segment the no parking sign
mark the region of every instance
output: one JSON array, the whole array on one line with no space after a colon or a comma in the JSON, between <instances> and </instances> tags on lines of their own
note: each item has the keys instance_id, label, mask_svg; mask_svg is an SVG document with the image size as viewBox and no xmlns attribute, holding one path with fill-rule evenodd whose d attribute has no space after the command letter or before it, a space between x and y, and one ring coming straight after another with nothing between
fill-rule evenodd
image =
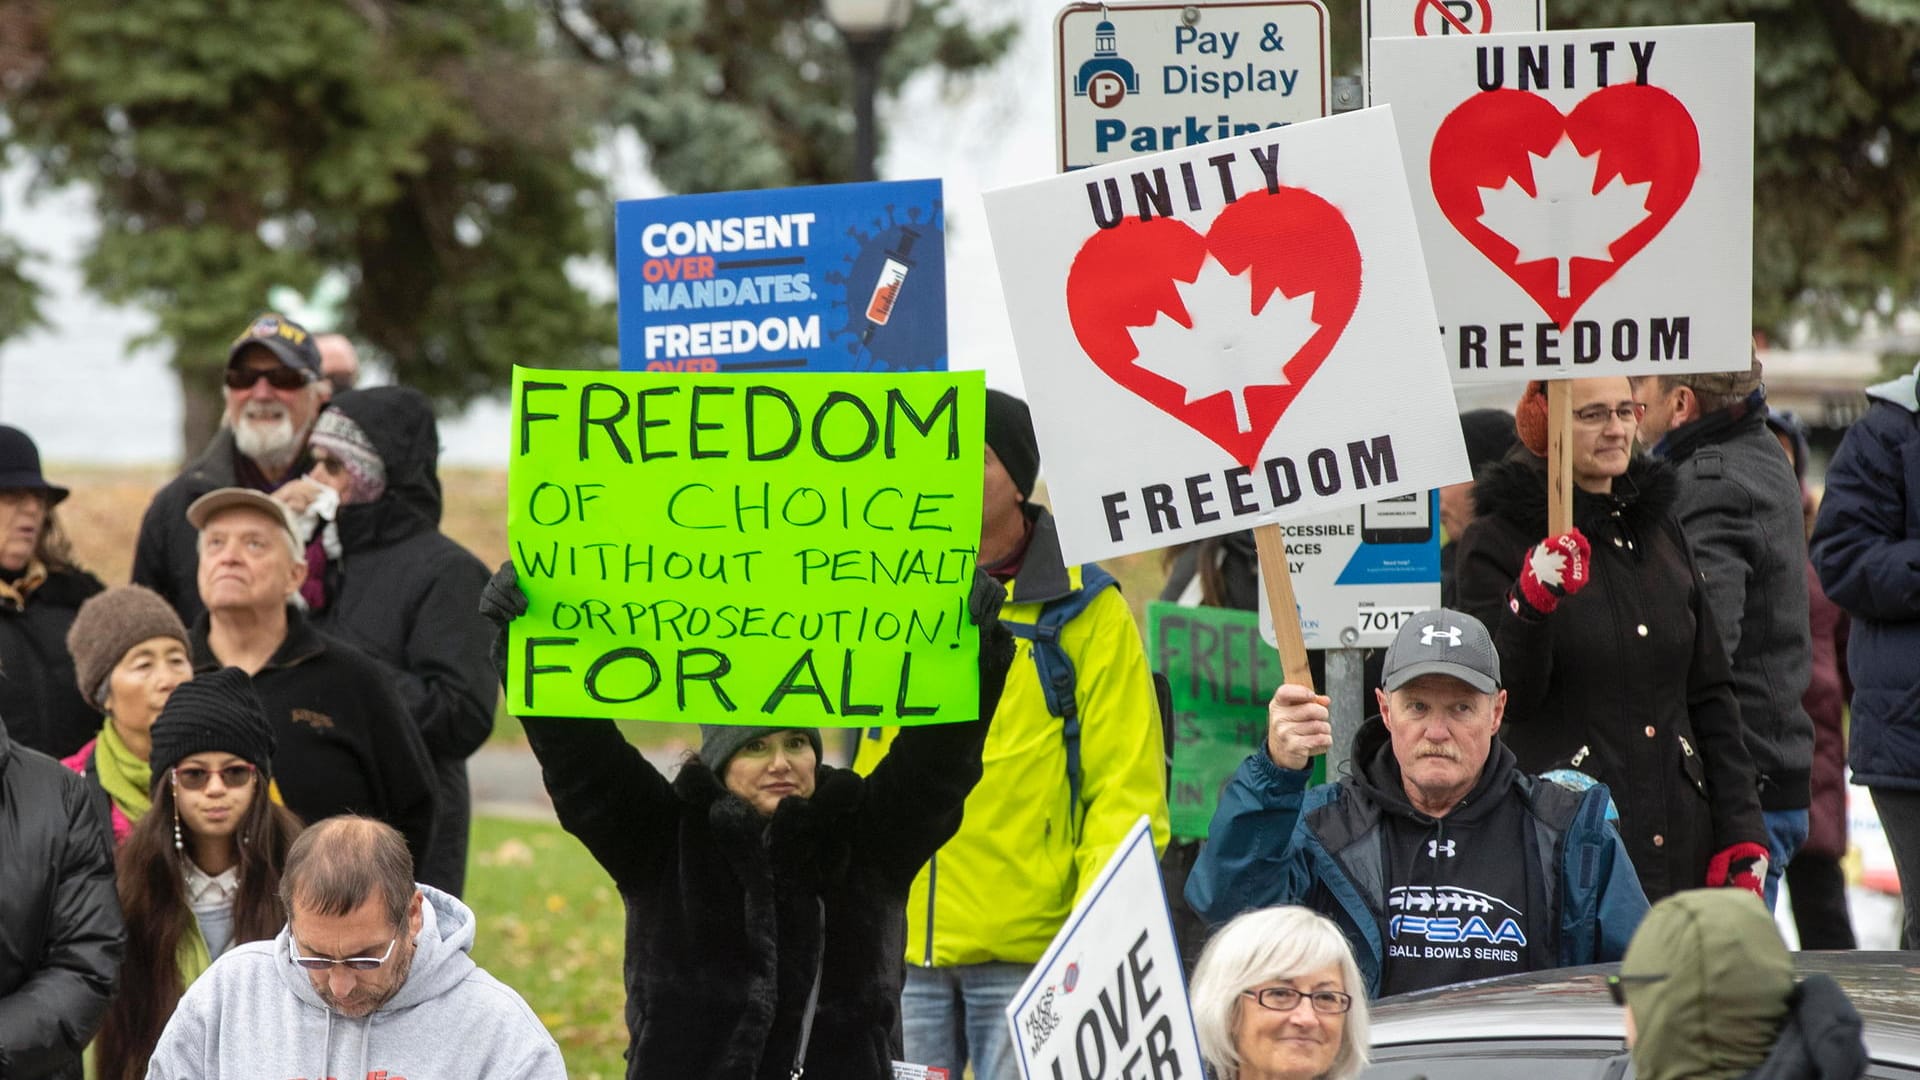
<instances>
[{"instance_id":1,"label":"no parking sign","mask_svg":"<svg viewBox=\"0 0 1920 1080\"><path fill-rule=\"evenodd\" d=\"M1363 65L1368 104L1372 104L1372 38L1377 37L1444 37L1544 30L1546 26L1545 0L1361 0Z\"/></svg>"}]
</instances>

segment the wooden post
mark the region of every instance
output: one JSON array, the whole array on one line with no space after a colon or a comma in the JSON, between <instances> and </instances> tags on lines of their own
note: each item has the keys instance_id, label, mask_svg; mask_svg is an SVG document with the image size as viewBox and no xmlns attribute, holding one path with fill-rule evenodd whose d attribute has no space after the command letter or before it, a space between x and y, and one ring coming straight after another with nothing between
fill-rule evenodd
<instances>
[{"instance_id":1,"label":"wooden post","mask_svg":"<svg viewBox=\"0 0 1920 1080\"><path fill-rule=\"evenodd\" d=\"M1298 603L1295 597L1285 552L1284 533L1279 525L1258 525L1253 529L1261 575L1265 588L1286 682L1314 688L1299 620Z\"/></svg>"},{"instance_id":2,"label":"wooden post","mask_svg":"<svg viewBox=\"0 0 1920 1080\"><path fill-rule=\"evenodd\" d=\"M1547 466L1548 490L1548 536L1556 536L1568 532L1573 526L1573 498L1571 428L1571 386L1569 380L1554 380L1547 383L1549 424Z\"/></svg>"}]
</instances>

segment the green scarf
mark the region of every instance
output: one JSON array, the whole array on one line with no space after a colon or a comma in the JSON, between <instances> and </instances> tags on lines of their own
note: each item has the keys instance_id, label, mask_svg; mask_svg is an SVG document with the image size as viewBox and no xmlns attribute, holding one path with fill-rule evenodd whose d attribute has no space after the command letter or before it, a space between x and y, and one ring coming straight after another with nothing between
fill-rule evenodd
<instances>
[{"instance_id":1,"label":"green scarf","mask_svg":"<svg viewBox=\"0 0 1920 1080\"><path fill-rule=\"evenodd\" d=\"M101 786L130 822L136 822L147 813L151 806L151 778L149 765L128 749L109 715L95 744L93 761Z\"/></svg>"}]
</instances>

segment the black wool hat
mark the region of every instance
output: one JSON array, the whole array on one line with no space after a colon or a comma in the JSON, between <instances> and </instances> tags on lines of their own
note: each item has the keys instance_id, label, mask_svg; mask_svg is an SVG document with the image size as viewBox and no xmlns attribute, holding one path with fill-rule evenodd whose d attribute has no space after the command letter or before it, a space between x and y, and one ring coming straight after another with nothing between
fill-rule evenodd
<instances>
[{"instance_id":1,"label":"black wool hat","mask_svg":"<svg viewBox=\"0 0 1920 1080\"><path fill-rule=\"evenodd\" d=\"M223 752L239 756L269 776L276 741L250 677L240 668L228 667L183 683L173 691L151 729L150 773L157 779L189 755L205 752Z\"/></svg>"},{"instance_id":2,"label":"black wool hat","mask_svg":"<svg viewBox=\"0 0 1920 1080\"><path fill-rule=\"evenodd\" d=\"M1460 422L1469 460L1470 469L1476 476L1485 465L1500 461L1509 453L1518 439L1515 417L1506 411L1492 408L1483 408L1469 411L1460 415Z\"/></svg>"},{"instance_id":3,"label":"black wool hat","mask_svg":"<svg viewBox=\"0 0 1920 1080\"><path fill-rule=\"evenodd\" d=\"M990 389L986 391L985 444L994 452L1024 498L1031 495L1039 469L1039 451L1028 405L1020 399L1001 391Z\"/></svg>"},{"instance_id":4,"label":"black wool hat","mask_svg":"<svg viewBox=\"0 0 1920 1080\"><path fill-rule=\"evenodd\" d=\"M822 740L818 729L791 725L745 726L701 724L702 742L699 754L700 761L717 776L724 776L727 763L747 743L754 739L789 730L801 732L807 736L818 758L822 753Z\"/></svg>"},{"instance_id":5,"label":"black wool hat","mask_svg":"<svg viewBox=\"0 0 1920 1080\"><path fill-rule=\"evenodd\" d=\"M47 482L42 473L40 457L36 444L22 429L8 425L0 425L0 489L16 489L35 490L44 493L49 506L56 505L69 495L69 489Z\"/></svg>"}]
</instances>

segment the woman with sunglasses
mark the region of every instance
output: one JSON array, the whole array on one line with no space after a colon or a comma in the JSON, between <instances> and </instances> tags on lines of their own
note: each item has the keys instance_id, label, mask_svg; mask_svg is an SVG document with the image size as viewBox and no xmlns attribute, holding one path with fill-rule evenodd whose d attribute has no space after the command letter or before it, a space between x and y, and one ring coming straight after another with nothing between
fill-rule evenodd
<instances>
[{"instance_id":1,"label":"woman with sunglasses","mask_svg":"<svg viewBox=\"0 0 1920 1080\"><path fill-rule=\"evenodd\" d=\"M106 715L96 737L62 762L89 780L107 796L115 844L124 844L134 824L150 807L151 775L149 765L151 726L174 689L193 676L186 628L163 598L141 586L121 586L96 595L82 605L67 634L67 647L73 658L78 688L85 700Z\"/></svg>"},{"instance_id":2,"label":"woman with sunglasses","mask_svg":"<svg viewBox=\"0 0 1920 1080\"><path fill-rule=\"evenodd\" d=\"M1274 907L1247 912L1229 921L1210 940L1197 963L1190 987L1190 998L1202 1054L1216 1080L1347 1080L1358 1075L1367 1064L1368 1013L1363 980L1343 934L1332 921L1304 907Z\"/></svg>"},{"instance_id":3,"label":"woman with sunglasses","mask_svg":"<svg viewBox=\"0 0 1920 1080\"><path fill-rule=\"evenodd\" d=\"M1768 848L1753 760L1746 748L1728 660L1696 562L1674 511L1680 481L1672 464L1634 452L1641 408L1626 377L1574 379L1570 387L1571 531L1549 535L1546 456L1549 429L1545 384L1530 382L1515 411L1520 447L1482 473L1473 492L1478 514L1459 541L1455 583L1461 609L1483 621L1494 637L1509 698L1501 733L1522 770L1579 785L1606 783L1618 808L1617 828L1649 901L1700 886L1762 889Z\"/></svg>"},{"instance_id":4,"label":"woman with sunglasses","mask_svg":"<svg viewBox=\"0 0 1920 1080\"><path fill-rule=\"evenodd\" d=\"M126 946L117 992L92 1049L100 1080L141 1080L155 1045L187 986L232 945L275 937L285 920L277 892L287 852L302 827L297 817L271 799L270 774L275 739L247 674L231 666L179 686L151 728L152 810L135 825L117 860L117 889L126 920Z\"/></svg>"}]
</instances>

